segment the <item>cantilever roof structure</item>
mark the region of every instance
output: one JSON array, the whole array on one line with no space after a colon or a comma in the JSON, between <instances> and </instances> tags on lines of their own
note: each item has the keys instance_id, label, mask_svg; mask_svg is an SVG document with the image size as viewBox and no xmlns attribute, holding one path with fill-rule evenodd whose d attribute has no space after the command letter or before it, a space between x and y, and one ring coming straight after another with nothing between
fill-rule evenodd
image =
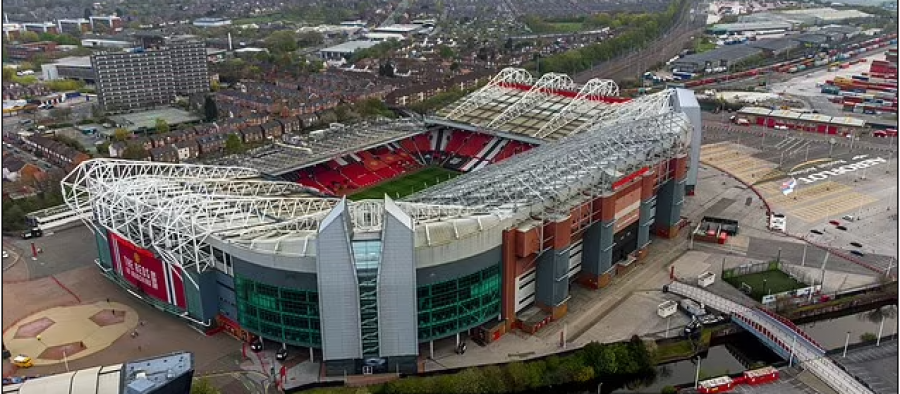
<instances>
[{"instance_id":1,"label":"cantilever roof structure","mask_svg":"<svg viewBox=\"0 0 900 394\"><path fill-rule=\"evenodd\" d=\"M354 231L380 231L385 210L395 206L413 218L416 247L440 245L519 220L564 212L567 205L588 195L599 195L612 190L615 181L623 176L687 151L692 127L686 115L676 110L675 90L667 90L630 101L610 102L590 98L582 92L614 93L613 86L601 81L573 96L540 128L524 129L537 137L539 131L560 139L481 170L459 176L453 180L395 202L389 199L347 202ZM279 171L387 142L396 136L413 135L421 123L408 121L408 128L379 134L388 139L375 142L365 136L328 147L324 140L308 142L309 154L298 160L285 155L284 162L252 163L253 169L241 166L212 166L100 159L83 162L62 181L64 196L68 206L80 212L89 206L94 213L93 220L143 247L155 250L165 262L200 272L216 266L207 245L209 238L265 253L298 256L315 256L315 240L321 222L342 200L324 195L295 183L262 181L260 177L273 168ZM525 93L487 123L516 132L515 120L531 114L545 102L532 96L547 94L543 90L511 88ZM449 115L460 118L473 110L457 110L487 105L509 89L496 83L457 104ZM505 70L506 77L528 79L522 72ZM366 127L347 126L340 130L349 135ZM551 78L538 80L545 89Z\"/></svg>"},{"instance_id":2,"label":"cantilever roof structure","mask_svg":"<svg viewBox=\"0 0 900 394\"><path fill-rule=\"evenodd\" d=\"M577 84L566 74L547 73L537 80L524 69L508 68L503 70L484 87L439 111L436 117L429 119L440 123L444 121L473 125L486 131L497 131L549 141L554 141L579 133L604 122L640 118L662 114L670 111L667 94L642 96L634 100L619 98L619 87L611 80L593 79L582 85Z\"/></svg>"},{"instance_id":3,"label":"cantilever roof structure","mask_svg":"<svg viewBox=\"0 0 900 394\"><path fill-rule=\"evenodd\" d=\"M446 204L514 209L521 207L543 211L551 210L574 197L584 193L601 194L609 189L614 181L627 174L685 151L690 137L689 121L682 113L671 113L634 120L628 119L594 128L556 143L543 146L482 170L472 175L464 175L406 198L409 201L433 204Z\"/></svg>"},{"instance_id":4,"label":"cantilever roof structure","mask_svg":"<svg viewBox=\"0 0 900 394\"><path fill-rule=\"evenodd\" d=\"M212 164L229 166L236 165L250 167L268 175L280 175L334 158L405 138L426 131L425 125L422 121L414 119L388 120L383 119L372 122L365 122L349 125L336 123L323 130L314 131L309 134L262 147L244 154L234 155L217 160Z\"/></svg>"}]
</instances>

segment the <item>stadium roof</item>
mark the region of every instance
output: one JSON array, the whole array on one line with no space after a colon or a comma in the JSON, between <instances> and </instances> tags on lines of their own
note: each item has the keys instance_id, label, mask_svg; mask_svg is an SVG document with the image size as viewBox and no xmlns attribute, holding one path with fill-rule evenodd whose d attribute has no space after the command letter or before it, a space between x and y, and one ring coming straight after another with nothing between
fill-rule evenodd
<instances>
[{"instance_id":1,"label":"stadium roof","mask_svg":"<svg viewBox=\"0 0 900 394\"><path fill-rule=\"evenodd\" d=\"M492 207L515 210L526 206L530 211L546 212L561 207L573 197L587 193L599 195L609 191L613 182L626 175L684 150L688 144L690 132L688 121L682 113L670 113L634 119L625 117L606 124L596 125L587 131L554 144L545 145L469 175L462 176L423 191L404 200L429 204Z\"/></svg>"},{"instance_id":2,"label":"stadium roof","mask_svg":"<svg viewBox=\"0 0 900 394\"><path fill-rule=\"evenodd\" d=\"M397 202L387 199L346 202L355 231L380 231L385 209L395 206L413 218L416 247L440 245L522 219L551 216L566 212L568 205L611 191L618 178L685 152L689 142L691 125L685 114L675 110L676 90L667 90L625 103L597 103L580 94L549 119L558 130L577 121L582 123L564 130L569 138L543 145L505 161L467 174ZM235 166L209 166L101 159L94 159L82 163L62 181L66 204L78 211L90 206L97 222L144 248L152 248L168 263L201 271L214 266L214 260L203 245L209 237L260 252L296 256L315 255L315 239L320 223L342 199L322 196L296 183L260 181L261 170ZM531 89L517 100L490 122L505 127L506 119L514 120L542 103L530 94L547 94ZM366 147L355 139L331 148L294 162L322 160ZM456 105L484 102L516 89L495 84ZM368 128L348 127L342 131L348 133ZM593 82L591 90L609 84ZM391 134L398 136L414 133L410 130ZM364 138L369 147L380 143ZM262 163L276 160L259 158ZM421 127L412 121L410 128Z\"/></svg>"},{"instance_id":3,"label":"stadium roof","mask_svg":"<svg viewBox=\"0 0 900 394\"><path fill-rule=\"evenodd\" d=\"M549 73L536 80L524 69L508 68L503 70L484 87L439 111L430 121L437 123L448 121L455 126L462 124L472 125L476 131L505 133L550 141L555 141L607 122L658 115L669 111L668 95L654 95L642 96L634 100L619 98L619 87L611 80L593 79L582 85L577 85L568 75Z\"/></svg>"},{"instance_id":4,"label":"stadium roof","mask_svg":"<svg viewBox=\"0 0 900 394\"><path fill-rule=\"evenodd\" d=\"M425 123L414 119L391 120L383 119L372 122L365 122L348 125L334 123L327 129L314 131L302 136L296 135L285 141L262 147L246 153L229 156L213 161L212 165L241 166L252 168L264 174L276 176L338 157L402 139L426 131Z\"/></svg>"}]
</instances>

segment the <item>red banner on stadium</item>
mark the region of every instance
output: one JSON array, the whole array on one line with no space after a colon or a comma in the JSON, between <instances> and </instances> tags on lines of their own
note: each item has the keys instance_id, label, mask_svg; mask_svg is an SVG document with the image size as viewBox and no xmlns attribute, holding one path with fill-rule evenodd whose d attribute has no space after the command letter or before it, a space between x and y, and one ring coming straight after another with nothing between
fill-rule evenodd
<instances>
[{"instance_id":1,"label":"red banner on stadium","mask_svg":"<svg viewBox=\"0 0 900 394\"><path fill-rule=\"evenodd\" d=\"M161 261L150 251L140 248L123 238L109 232L111 252L115 268L121 277L136 287L142 292L162 301L184 308L186 307L181 268L171 266Z\"/></svg>"}]
</instances>

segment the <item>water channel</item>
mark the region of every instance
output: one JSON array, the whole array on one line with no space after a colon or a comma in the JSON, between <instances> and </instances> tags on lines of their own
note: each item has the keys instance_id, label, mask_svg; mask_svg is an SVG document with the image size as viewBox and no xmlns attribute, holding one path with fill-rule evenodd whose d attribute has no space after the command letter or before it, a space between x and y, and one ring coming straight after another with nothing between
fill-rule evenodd
<instances>
[{"instance_id":1,"label":"water channel","mask_svg":"<svg viewBox=\"0 0 900 394\"><path fill-rule=\"evenodd\" d=\"M770 364L781 360L747 332L736 339L730 337L728 346L714 343L705 356L700 359L701 379L718 376L728 373L735 373L748 369L750 365L744 365L735 354L757 361L761 361ZM850 332L850 344L861 342L860 336L865 333L878 334L881 316L872 311L801 325L802 329L828 350L842 348L847 337L847 332ZM693 382L697 371L696 361L680 361L656 367L656 377L651 384L637 388L618 388L609 392L606 387L601 388L603 393L627 394L650 393L659 393L662 387L679 385ZM887 340L898 340L897 335L898 320L895 306L882 308L887 310L882 337L893 337Z\"/></svg>"}]
</instances>

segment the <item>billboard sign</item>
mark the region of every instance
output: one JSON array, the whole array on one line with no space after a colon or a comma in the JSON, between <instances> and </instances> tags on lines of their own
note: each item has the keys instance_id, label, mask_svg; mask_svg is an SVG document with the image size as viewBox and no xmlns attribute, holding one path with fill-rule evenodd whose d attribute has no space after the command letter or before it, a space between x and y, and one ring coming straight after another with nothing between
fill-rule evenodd
<instances>
[{"instance_id":1,"label":"billboard sign","mask_svg":"<svg viewBox=\"0 0 900 394\"><path fill-rule=\"evenodd\" d=\"M139 247L119 236L110 232L110 240L111 252L116 272L124 279L136 287L140 292L151 296L157 299L182 308L186 307L181 268L171 266L163 262L148 250Z\"/></svg>"}]
</instances>

